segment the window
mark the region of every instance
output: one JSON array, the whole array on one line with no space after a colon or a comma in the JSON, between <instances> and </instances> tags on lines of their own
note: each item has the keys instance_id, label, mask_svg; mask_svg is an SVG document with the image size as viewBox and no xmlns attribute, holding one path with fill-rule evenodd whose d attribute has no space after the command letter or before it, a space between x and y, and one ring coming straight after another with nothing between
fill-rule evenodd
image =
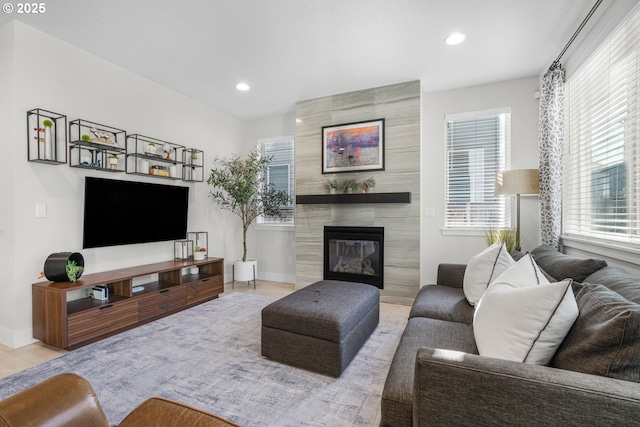
<instances>
[{"instance_id":1,"label":"window","mask_svg":"<svg viewBox=\"0 0 640 427\"><path fill-rule=\"evenodd\" d=\"M505 170L507 163L507 156L510 146L510 108L446 115L445 119L446 135L446 181L445 228L456 229L472 229L505 228L510 227L510 221L507 217L507 209L504 197L495 197L495 180L497 172Z\"/></svg>"},{"instance_id":2,"label":"window","mask_svg":"<svg viewBox=\"0 0 640 427\"><path fill-rule=\"evenodd\" d=\"M261 155L272 158L267 170L267 183L272 186L277 190L285 191L291 196L292 200L295 198L294 153L294 144L293 137L278 138L258 141L258 145ZM256 220L258 224L294 224L294 208L295 204L293 201L284 207L283 212L284 221L279 218L260 217Z\"/></svg>"},{"instance_id":3,"label":"window","mask_svg":"<svg viewBox=\"0 0 640 427\"><path fill-rule=\"evenodd\" d=\"M638 183L640 176L640 144L638 132L640 110L638 88L638 73L640 49L640 8L636 7L590 58L583 64L567 82L567 137L565 145L565 178L563 208L563 236L581 238L601 243L630 245L640 247L640 190Z\"/></svg>"}]
</instances>

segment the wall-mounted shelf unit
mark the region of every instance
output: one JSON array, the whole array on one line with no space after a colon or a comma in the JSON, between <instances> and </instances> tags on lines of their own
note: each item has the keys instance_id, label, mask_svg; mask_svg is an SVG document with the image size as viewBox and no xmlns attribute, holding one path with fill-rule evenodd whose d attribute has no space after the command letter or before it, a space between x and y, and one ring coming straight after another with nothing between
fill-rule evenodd
<instances>
[{"instance_id":1,"label":"wall-mounted shelf unit","mask_svg":"<svg viewBox=\"0 0 640 427\"><path fill-rule=\"evenodd\" d=\"M33 338L58 348L73 349L177 312L215 298L223 292L224 260L220 258L207 258L201 261L169 261L85 275L75 282L41 282L32 284L33 327ZM100 285L109 288L109 297L105 301L87 297L67 302L69 293L89 294L91 288ZM143 289L134 293L134 279L143 277L157 274L157 280L142 284ZM197 273L192 274L189 267L197 267Z\"/></svg>"},{"instance_id":2,"label":"wall-mounted shelf unit","mask_svg":"<svg viewBox=\"0 0 640 427\"><path fill-rule=\"evenodd\" d=\"M69 163L71 167L90 169L112 172L125 172L125 151L126 131L121 129L116 128L81 119L70 121L69 128L70 141L69 156L70 158Z\"/></svg>"},{"instance_id":3,"label":"wall-mounted shelf unit","mask_svg":"<svg viewBox=\"0 0 640 427\"><path fill-rule=\"evenodd\" d=\"M170 179L182 179L182 174L183 154L185 150L184 146L169 142L137 134L127 136L127 155L126 170L128 174L145 175L150 175Z\"/></svg>"},{"instance_id":4,"label":"wall-mounted shelf unit","mask_svg":"<svg viewBox=\"0 0 640 427\"><path fill-rule=\"evenodd\" d=\"M55 165L67 164L67 116L38 108L27 112L28 161Z\"/></svg>"},{"instance_id":5,"label":"wall-mounted shelf unit","mask_svg":"<svg viewBox=\"0 0 640 427\"><path fill-rule=\"evenodd\" d=\"M186 148L183 153L183 173L182 180L189 182L203 182L204 178L204 151L193 148Z\"/></svg>"},{"instance_id":6,"label":"wall-mounted shelf unit","mask_svg":"<svg viewBox=\"0 0 640 427\"><path fill-rule=\"evenodd\" d=\"M296 204L344 204L367 203L411 203L411 192L393 192L391 193L364 193L342 194L330 194L308 195L296 195Z\"/></svg>"}]
</instances>

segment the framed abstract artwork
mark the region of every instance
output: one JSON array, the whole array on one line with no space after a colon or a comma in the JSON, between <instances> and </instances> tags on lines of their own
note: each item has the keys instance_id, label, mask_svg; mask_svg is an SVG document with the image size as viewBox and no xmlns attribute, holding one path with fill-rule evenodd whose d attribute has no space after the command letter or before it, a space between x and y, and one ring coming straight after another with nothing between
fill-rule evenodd
<instances>
[{"instance_id":1,"label":"framed abstract artwork","mask_svg":"<svg viewBox=\"0 0 640 427\"><path fill-rule=\"evenodd\" d=\"M384 170L384 118L369 121L328 126L322 127L322 174L333 173Z\"/></svg>"}]
</instances>

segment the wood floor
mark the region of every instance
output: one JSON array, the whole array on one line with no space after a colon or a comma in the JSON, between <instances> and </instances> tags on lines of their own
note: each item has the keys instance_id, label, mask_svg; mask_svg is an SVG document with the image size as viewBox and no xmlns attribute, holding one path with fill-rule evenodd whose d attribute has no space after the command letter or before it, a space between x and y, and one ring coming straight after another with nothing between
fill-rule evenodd
<instances>
[{"instance_id":1,"label":"wood floor","mask_svg":"<svg viewBox=\"0 0 640 427\"><path fill-rule=\"evenodd\" d=\"M60 356L67 352L38 342L33 344L16 349L12 349L0 344L0 378L4 377ZM276 282L262 281L258 280L254 291L252 282L250 286L246 283L236 282L234 287L231 283L225 284L225 290L221 297L225 296L232 292L252 293L277 298L285 296L294 291L294 284ZM408 316L410 310L410 306L382 303L380 305L381 312L395 313Z\"/></svg>"}]
</instances>

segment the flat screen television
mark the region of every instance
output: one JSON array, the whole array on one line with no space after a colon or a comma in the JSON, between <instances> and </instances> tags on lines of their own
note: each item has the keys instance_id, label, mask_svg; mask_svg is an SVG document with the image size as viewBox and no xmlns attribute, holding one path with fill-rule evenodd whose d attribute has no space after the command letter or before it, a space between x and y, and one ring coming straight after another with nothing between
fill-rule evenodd
<instances>
[{"instance_id":1,"label":"flat screen television","mask_svg":"<svg viewBox=\"0 0 640 427\"><path fill-rule=\"evenodd\" d=\"M86 177L85 182L83 239L83 248L91 248L182 239L186 237L187 230L189 187L187 187Z\"/></svg>"}]
</instances>

